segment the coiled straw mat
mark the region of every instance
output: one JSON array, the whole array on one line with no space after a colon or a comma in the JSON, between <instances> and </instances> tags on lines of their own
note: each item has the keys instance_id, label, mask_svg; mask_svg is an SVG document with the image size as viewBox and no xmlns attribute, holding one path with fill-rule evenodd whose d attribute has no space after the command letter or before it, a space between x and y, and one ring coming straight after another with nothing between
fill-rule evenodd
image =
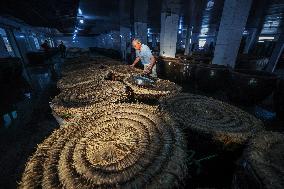
<instances>
[{"instance_id":1,"label":"coiled straw mat","mask_svg":"<svg viewBox=\"0 0 284 189\"><path fill-rule=\"evenodd\" d=\"M239 188L242 186L249 186L249 188L255 188L276 189L280 189L284 188L284 134L273 132L265 132L259 134L251 140L248 147L245 151L241 163L242 168L236 176L236 179L239 181L233 183L234 186ZM244 176L246 176L248 180L243 180Z\"/></svg>"},{"instance_id":2,"label":"coiled straw mat","mask_svg":"<svg viewBox=\"0 0 284 189\"><path fill-rule=\"evenodd\" d=\"M152 86L148 87L142 87L136 84L135 80L134 82L134 77L138 75L132 75L130 76L129 76L124 79L124 83L132 89L134 93L135 98L142 100L145 99L158 99L161 97L171 95L175 95L181 92L182 91L182 87L174 83L167 80L160 79L156 79L155 83Z\"/></svg>"},{"instance_id":3,"label":"coiled straw mat","mask_svg":"<svg viewBox=\"0 0 284 189\"><path fill-rule=\"evenodd\" d=\"M75 124L64 125L57 130L41 144L40 144L35 152L26 165L19 188L54 188L160 188L177 188L183 181L187 173L186 161L187 157L184 136L174 121L167 115L157 110L157 107L139 104L112 104L107 106L96 104L96 108L86 114Z\"/></svg>"},{"instance_id":4,"label":"coiled straw mat","mask_svg":"<svg viewBox=\"0 0 284 189\"><path fill-rule=\"evenodd\" d=\"M238 108L217 100L203 96L192 94L183 93L169 98L165 98L161 100L161 106L164 110L168 112L186 129L197 132L198 134L202 134L211 136L215 141L219 141L223 144L243 144L252 136L256 133L263 130L263 126L262 122L254 117Z\"/></svg>"},{"instance_id":5,"label":"coiled straw mat","mask_svg":"<svg viewBox=\"0 0 284 189\"><path fill-rule=\"evenodd\" d=\"M129 95L126 87L122 82L114 81L102 80L102 81L83 84L77 86L72 88L66 89L54 98L50 104L50 106L54 113L60 117L66 120L71 119L77 115L81 115L83 111L84 113L85 106L89 106L96 103L100 103L104 102L106 103L110 103L127 102Z\"/></svg>"},{"instance_id":6,"label":"coiled straw mat","mask_svg":"<svg viewBox=\"0 0 284 189\"><path fill-rule=\"evenodd\" d=\"M134 74L142 74L143 72L143 70L138 69L130 67L129 65L118 65L114 66L109 66L109 67L108 71L113 74L114 77L113 80L118 80L123 81L125 77L127 77Z\"/></svg>"},{"instance_id":7,"label":"coiled straw mat","mask_svg":"<svg viewBox=\"0 0 284 189\"><path fill-rule=\"evenodd\" d=\"M82 84L85 84L93 82L97 82L103 80L107 72L108 68L107 67L103 67L98 66L94 67L82 69L81 69L71 72L67 75L66 75L57 82L57 86L60 90L64 90L70 88L75 87Z\"/></svg>"}]
</instances>

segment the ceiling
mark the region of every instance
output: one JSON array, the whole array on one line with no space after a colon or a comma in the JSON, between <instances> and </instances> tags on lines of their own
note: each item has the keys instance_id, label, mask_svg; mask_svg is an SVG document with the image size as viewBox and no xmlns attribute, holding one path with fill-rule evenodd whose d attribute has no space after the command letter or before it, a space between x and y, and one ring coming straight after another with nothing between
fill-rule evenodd
<instances>
[{"instance_id":1,"label":"ceiling","mask_svg":"<svg viewBox=\"0 0 284 189\"><path fill-rule=\"evenodd\" d=\"M121 22L128 23L128 21L122 20L121 11L123 11L123 19L129 19L129 26L133 25L134 19L134 9L135 0L51 0L1 0L0 14L8 14L21 19L31 25L36 26L53 27L66 34L72 34L77 27L79 35L97 35L101 33L106 33L111 30L119 30ZM190 25L194 27L197 32L207 32L207 35L215 35L218 30L219 24L221 19L224 0L179 0L181 6L180 15L183 19L183 27ZM284 0L254 0L247 23L247 28L256 27L262 27L262 33L278 33L283 31L284 10ZM147 14L148 26L153 32L158 33L160 29L160 20L163 0L148 0L148 9ZM82 18L83 23L79 23Z\"/></svg>"},{"instance_id":2,"label":"ceiling","mask_svg":"<svg viewBox=\"0 0 284 189\"><path fill-rule=\"evenodd\" d=\"M17 18L22 20L28 24L35 26L57 28L60 32L67 33L73 31L76 20L77 13L79 2L79 0L0 0L0 16L11 15Z\"/></svg>"}]
</instances>

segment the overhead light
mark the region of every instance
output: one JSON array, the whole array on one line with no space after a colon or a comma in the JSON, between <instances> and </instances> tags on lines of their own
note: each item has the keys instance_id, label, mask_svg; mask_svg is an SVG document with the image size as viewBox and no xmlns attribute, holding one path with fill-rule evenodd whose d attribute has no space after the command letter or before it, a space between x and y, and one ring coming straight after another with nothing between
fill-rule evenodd
<instances>
[{"instance_id":1,"label":"overhead light","mask_svg":"<svg viewBox=\"0 0 284 189\"><path fill-rule=\"evenodd\" d=\"M83 21L85 20L81 19L78 21L82 24L85 22Z\"/></svg>"},{"instance_id":2,"label":"overhead light","mask_svg":"<svg viewBox=\"0 0 284 189\"><path fill-rule=\"evenodd\" d=\"M274 40L274 37L270 36L261 36L260 35L259 40Z\"/></svg>"},{"instance_id":3,"label":"overhead light","mask_svg":"<svg viewBox=\"0 0 284 189\"><path fill-rule=\"evenodd\" d=\"M214 7L214 2L215 1L211 0L209 1L208 1L206 10L208 10L212 9L213 5Z\"/></svg>"},{"instance_id":4,"label":"overhead light","mask_svg":"<svg viewBox=\"0 0 284 189\"><path fill-rule=\"evenodd\" d=\"M78 12L81 16L82 12L82 11L79 7Z\"/></svg>"},{"instance_id":5,"label":"overhead light","mask_svg":"<svg viewBox=\"0 0 284 189\"><path fill-rule=\"evenodd\" d=\"M75 32L76 33L79 31L76 29Z\"/></svg>"},{"instance_id":6,"label":"overhead light","mask_svg":"<svg viewBox=\"0 0 284 189\"><path fill-rule=\"evenodd\" d=\"M263 43L265 41L258 41L259 43Z\"/></svg>"}]
</instances>

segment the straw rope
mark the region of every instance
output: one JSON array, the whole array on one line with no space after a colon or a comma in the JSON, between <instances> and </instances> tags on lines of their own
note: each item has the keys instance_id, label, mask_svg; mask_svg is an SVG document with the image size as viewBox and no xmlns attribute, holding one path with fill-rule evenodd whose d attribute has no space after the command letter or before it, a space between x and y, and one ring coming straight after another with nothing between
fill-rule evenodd
<instances>
[{"instance_id":1,"label":"straw rope","mask_svg":"<svg viewBox=\"0 0 284 189\"><path fill-rule=\"evenodd\" d=\"M166 98L161 101L162 107L166 111L171 113L175 119L179 122L186 128L196 132L200 134L208 134L216 140L221 142L225 144L237 143L238 144L243 144L252 136L263 129L263 125L262 122L249 114L236 107L230 105L226 103L203 96L191 94L184 93L179 95L168 98Z\"/></svg>"},{"instance_id":2,"label":"straw rope","mask_svg":"<svg viewBox=\"0 0 284 189\"><path fill-rule=\"evenodd\" d=\"M185 144L184 137L174 121L167 115L158 111L156 107L138 104L112 104L107 106L96 104L93 110L87 113L75 124L64 125L39 145L36 152L29 160L27 164L20 184L20 188L128 188L174 188L178 187L185 177L186 171L186 162L187 156L185 150Z\"/></svg>"}]
</instances>

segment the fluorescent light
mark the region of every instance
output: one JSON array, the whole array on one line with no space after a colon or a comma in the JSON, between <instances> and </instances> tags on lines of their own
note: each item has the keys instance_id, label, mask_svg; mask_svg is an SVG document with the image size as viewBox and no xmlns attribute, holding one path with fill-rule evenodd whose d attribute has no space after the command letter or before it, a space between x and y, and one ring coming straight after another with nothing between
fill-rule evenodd
<instances>
[{"instance_id":1,"label":"fluorescent light","mask_svg":"<svg viewBox=\"0 0 284 189\"><path fill-rule=\"evenodd\" d=\"M259 41L257 42L263 43L265 41Z\"/></svg>"},{"instance_id":2,"label":"fluorescent light","mask_svg":"<svg viewBox=\"0 0 284 189\"><path fill-rule=\"evenodd\" d=\"M82 12L82 11L79 7L78 12L81 16Z\"/></svg>"},{"instance_id":3,"label":"fluorescent light","mask_svg":"<svg viewBox=\"0 0 284 189\"><path fill-rule=\"evenodd\" d=\"M274 40L274 37L270 36L261 36L260 35L259 40Z\"/></svg>"}]
</instances>

